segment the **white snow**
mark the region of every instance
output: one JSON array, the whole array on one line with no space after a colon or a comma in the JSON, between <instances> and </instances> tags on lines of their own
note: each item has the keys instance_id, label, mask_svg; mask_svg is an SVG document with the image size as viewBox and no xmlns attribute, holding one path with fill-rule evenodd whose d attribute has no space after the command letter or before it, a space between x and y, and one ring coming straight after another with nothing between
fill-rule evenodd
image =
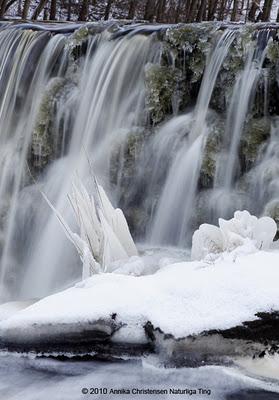
<instances>
[{"instance_id":1,"label":"white snow","mask_svg":"<svg viewBox=\"0 0 279 400\"><path fill-rule=\"evenodd\" d=\"M227 221L221 218L219 220L219 228L213 225L206 224L202 224L198 230L194 233L192 241L192 251L191 258L194 260L199 260L203 259L208 255L221 253L225 251L231 251L240 246L246 245L247 246L254 247L255 252L258 249L267 250L271 247L277 231L277 226L275 222L272 218L268 217L257 218L246 211L236 211L233 218Z\"/></svg>"},{"instance_id":2,"label":"white snow","mask_svg":"<svg viewBox=\"0 0 279 400\"><path fill-rule=\"evenodd\" d=\"M38 300L30 300L26 301L14 301L5 303L0 305L0 321L7 319L18 312L19 311L24 309L28 307L37 301Z\"/></svg>"},{"instance_id":3,"label":"white snow","mask_svg":"<svg viewBox=\"0 0 279 400\"><path fill-rule=\"evenodd\" d=\"M115 340L146 341L143 327L147 320L167 333L171 333L177 338L211 329L223 329L233 327L245 321L255 319L255 312L279 310L279 250L265 251L257 251L248 243L229 253L222 253L217 259L201 261L176 263L163 267L153 275L137 277L110 273L95 275L72 288L48 297L21 311L0 323L0 334L12 340L22 337L34 338L38 335L51 334L53 329L59 329L63 323L63 329L73 323L78 329L82 329L82 324L101 319L111 318L112 313L117 313L116 321L127 325L115 335Z\"/></svg>"}]
</instances>

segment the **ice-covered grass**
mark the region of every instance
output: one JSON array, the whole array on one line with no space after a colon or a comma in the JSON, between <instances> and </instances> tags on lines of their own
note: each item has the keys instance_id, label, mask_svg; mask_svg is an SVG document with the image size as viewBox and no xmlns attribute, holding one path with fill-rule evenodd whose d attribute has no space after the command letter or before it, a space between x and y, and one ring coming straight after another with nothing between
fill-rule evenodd
<instances>
[{"instance_id":1,"label":"ice-covered grass","mask_svg":"<svg viewBox=\"0 0 279 400\"><path fill-rule=\"evenodd\" d=\"M111 319L111 314L116 313L116 321L125 324L115 335L114 339L118 341L135 342L142 342L146 340L143 326L147 321L178 338L212 329L224 329L236 326L244 321L256 319L255 312L279 310L279 250L253 252L254 248L244 245L231 252L221 254L218 259L171 264L163 267L152 275L136 277L111 273L95 275L79 283L75 287L45 298L8 319L0 323L1 335L15 341L26 336L30 340L52 334L64 324L64 328L73 325L82 330L82 325L101 319Z\"/></svg>"},{"instance_id":2,"label":"ice-covered grass","mask_svg":"<svg viewBox=\"0 0 279 400\"><path fill-rule=\"evenodd\" d=\"M241 246L250 247L251 251L263 250L267 250L272 247L274 238L277 231L277 226L275 222L272 218L268 217L257 218L246 211L236 211L233 218L229 220L225 220L219 217L219 227L208 224L202 224L199 229L195 231L192 241L192 249L191 256L193 260L200 260L206 258L207 256L214 257L219 257L219 253L227 251L231 251Z\"/></svg>"},{"instance_id":3,"label":"ice-covered grass","mask_svg":"<svg viewBox=\"0 0 279 400\"><path fill-rule=\"evenodd\" d=\"M132 237L125 217L121 209L113 207L103 188L98 184L94 175L92 176L93 188L92 193L89 193L81 181L77 176L72 185L72 191L68 196L79 229L79 233L74 233L64 218L52 204L44 193L41 193L55 214L67 237L76 249L81 259L83 266L83 271L82 275L83 279L87 278L94 274L107 271L108 266L112 263L121 260L128 260L129 257L136 257L138 253L137 249Z\"/></svg>"}]
</instances>

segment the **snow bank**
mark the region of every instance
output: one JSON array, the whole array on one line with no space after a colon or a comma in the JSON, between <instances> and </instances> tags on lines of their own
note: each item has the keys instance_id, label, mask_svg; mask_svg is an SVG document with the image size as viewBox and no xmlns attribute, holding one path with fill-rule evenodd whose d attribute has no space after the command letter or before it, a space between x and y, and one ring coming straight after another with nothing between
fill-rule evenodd
<instances>
[{"instance_id":1,"label":"snow bank","mask_svg":"<svg viewBox=\"0 0 279 400\"><path fill-rule=\"evenodd\" d=\"M0 305L0 321L7 319L18 312L28 307L37 301L38 300L30 300L26 301L14 301L5 303Z\"/></svg>"},{"instance_id":2,"label":"snow bank","mask_svg":"<svg viewBox=\"0 0 279 400\"><path fill-rule=\"evenodd\" d=\"M260 251L250 254L230 253L224 254L217 260L212 262L198 261L173 264L162 268L153 275L137 277L109 273L95 275L72 288L45 298L8 319L0 323L0 337L15 341L24 338L31 340L53 335L54 330L66 329L74 324L82 333L82 326L100 319L111 319L111 314L116 313L116 322L125 324L115 335L115 341L144 342L146 339L143 327L148 320L156 327L179 338L211 329L225 329L233 327L245 321L255 319L255 312L279 310L279 250L272 251Z\"/></svg>"},{"instance_id":3,"label":"snow bank","mask_svg":"<svg viewBox=\"0 0 279 400\"><path fill-rule=\"evenodd\" d=\"M241 246L247 246L254 247L254 251L260 250L267 250L270 248L277 231L277 226L274 220L269 217L258 218L252 215L247 211L236 211L233 218L227 221L221 218L219 220L219 227L213 225L205 224L201 225L199 229L194 234L192 240L192 249L191 256L192 260L200 260L209 255L215 255L227 251L231 251Z\"/></svg>"}]
</instances>

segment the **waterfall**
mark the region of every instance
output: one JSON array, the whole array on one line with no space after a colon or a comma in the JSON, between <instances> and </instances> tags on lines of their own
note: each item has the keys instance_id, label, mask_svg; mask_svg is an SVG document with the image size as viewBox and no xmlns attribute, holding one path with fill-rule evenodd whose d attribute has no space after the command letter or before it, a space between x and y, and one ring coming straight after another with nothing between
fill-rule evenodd
<instances>
[{"instance_id":1,"label":"waterfall","mask_svg":"<svg viewBox=\"0 0 279 400\"><path fill-rule=\"evenodd\" d=\"M63 35L59 35L49 38L47 33L5 29L0 32L0 50L1 54L0 77L1 102L0 107L0 135L1 147L0 162L1 166L0 187L0 209L3 214L8 207L3 224L2 236L3 240L1 263L0 287L3 288L5 278L11 264L15 265L16 243L12 243L13 232L19 228L15 224L17 209L19 205L19 193L23 185L28 179L26 168L27 153L42 98L43 90L50 81L55 65L59 62L60 66L56 76L62 75L63 69L63 55L65 51L64 43L65 39Z\"/></svg>"},{"instance_id":2,"label":"waterfall","mask_svg":"<svg viewBox=\"0 0 279 400\"><path fill-rule=\"evenodd\" d=\"M11 161L11 153L2 161L8 172L12 170L16 173L11 203L3 236L5 240L2 254L1 287L13 286L5 283L10 279L13 268L20 268L25 272L15 271L16 279L21 278L20 289L22 297L34 297L44 295L65 283L65 276L76 279L78 261L59 228L55 217L41 199L36 185L40 185L56 205L58 209L70 218L67 197L70 187L70 182L76 172L85 180L90 174L87 157L91 158L94 172L106 187L109 183L109 173L111 154L113 150L124 142L134 127L144 124L146 118L144 114L145 89L144 82L144 68L150 62L158 62L160 57L160 43L153 41L151 36L133 34L110 41L106 31L90 39L84 62L79 66L78 83L70 82L70 89L65 90L66 83L57 81L61 76L70 78L73 69L77 68L71 59L70 46L65 43L65 36L55 35L46 43L45 48L36 61L38 65L29 90L31 98L26 103L32 110L20 109L22 117L29 115L27 122L17 125L18 133L12 147L14 152L24 135L24 143L18 156L20 173L6 164ZM27 149L32 138L32 146L38 147L35 159L40 157L40 136L47 133L39 131L44 122L35 120L44 117L43 113L51 110L40 110L46 101L44 87L51 85L53 81L63 86L66 94L56 102L52 130L57 129L62 136L61 153L64 157L53 163L48 171L40 179L38 183L25 188L21 191L23 170L28 175L26 168ZM15 31L16 38L11 40L21 40L24 54L19 56L23 71L15 71L11 79L11 84L19 84L21 76L30 60L28 44L36 43L45 33L32 34L28 31ZM17 242L21 234L26 236L24 253L19 266L12 259L12 268L10 257L16 253ZM17 87L11 91L9 85L6 90L7 97L18 95ZM13 115L15 110L8 99L1 107L9 107L9 112ZM59 69L53 74L54 65L58 57L63 58L59 63ZM0 183L4 190L8 183ZM8 133L12 128L5 123ZM24 232L17 232L18 227L22 227ZM71 121L71 114L75 114L74 122ZM14 62L15 66L19 69L21 64ZM18 288L19 282L13 282L14 286ZM69 51L66 57L61 53ZM3 173L1 179L8 179ZM3 34L11 34L8 29ZM66 66L62 68L63 59ZM74 82L77 76L71 78Z\"/></svg>"},{"instance_id":3,"label":"waterfall","mask_svg":"<svg viewBox=\"0 0 279 400\"><path fill-rule=\"evenodd\" d=\"M40 192L44 192L74 230L74 222L67 198L74 175L78 175L90 191L92 171L104 187L114 205L122 208L136 238L150 245L187 247L193 231L200 223L213 222L220 216L230 216L236 209L246 208L253 213L271 215L278 211L278 186L276 176L278 156L278 107L274 93L277 65L272 58L275 44L268 40L276 34L263 28L258 32L233 25L225 29L219 24L202 24L183 26L136 25L120 26L110 23L85 25L80 30L76 25L52 29L40 26L2 24L0 28L0 240L0 299L41 297L73 284L81 277L80 262ZM265 89L260 111L254 110L260 84ZM254 125L259 130L259 137L256 141L253 135Z\"/></svg>"},{"instance_id":4,"label":"waterfall","mask_svg":"<svg viewBox=\"0 0 279 400\"><path fill-rule=\"evenodd\" d=\"M249 107L257 82L261 73L261 69L265 56L265 51L255 51L253 43L252 46L248 51L247 58L244 69L240 76L237 79L233 92L229 110L228 113L227 124L225 134L225 140L230 142L227 161L225 166L224 175L224 185L226 188L230 188L236 171L237 155L237 151Z\"/></svg>"},{"instance_id":5,"label":"waterfall","mask_svg":"<svg viewBox=\"0 0 279 400\"><path fill-rule=\"evenodd\" d=\"M177 154L169 171L154 220L151 235L151 241L155 243L170 243L181 246L185 245L187 231L189 222L194 209L194 200L205 138L207 133L206 118L211 97L218 74L234 39L234 32L229 30L224 32L215 47L208 60L203 78L196 108L194 112L192 127L186 140Z\"/></svg>"}]
</instances>

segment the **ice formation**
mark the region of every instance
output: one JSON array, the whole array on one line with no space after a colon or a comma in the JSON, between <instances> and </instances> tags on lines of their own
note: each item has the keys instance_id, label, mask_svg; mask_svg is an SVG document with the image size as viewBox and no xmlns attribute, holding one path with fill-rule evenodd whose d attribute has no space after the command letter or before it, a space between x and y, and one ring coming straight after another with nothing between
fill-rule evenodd
<instances>
[{"instance_id":1,"label":"ice formation","mask_svg":"<svg viewBox=\"0 0 279 400\"><path fill-rule=\"evenodd\" d=\"M192 247L191 256L192 260L201 260L210 254L215 255L227 251L231 251L243 245L254 246L254 250L269 250L277 231L277 226L274 220L269 217L265 217L257 218L246 211L236 211L233 218L229 220L219 219L219 227L208 224L202 224L199 229L195 231L192 240Z\"/></svg>"},{"instance_id":2,"label":"ice formation","mask_svg":"<svg viewBox=\"0 0 279 400\"><path fill-rule=\"evenodd\" d=\"M82 183L78 178L72 185L72 192L69 196L69 200L73 210L80 232L79 234L73 232L60 213L54 207L44 195L46 200L55 213L68 238L76 248L83 263L83 279L87 278L95 273L106 272L108 265L118 260L124 260L138 255L137 249L130 233L128 225L122 210L118 208L114 209L103 188L97 182L94 177L94 191L93 196L89 194Z\"/></svg>"}]
</instances>

